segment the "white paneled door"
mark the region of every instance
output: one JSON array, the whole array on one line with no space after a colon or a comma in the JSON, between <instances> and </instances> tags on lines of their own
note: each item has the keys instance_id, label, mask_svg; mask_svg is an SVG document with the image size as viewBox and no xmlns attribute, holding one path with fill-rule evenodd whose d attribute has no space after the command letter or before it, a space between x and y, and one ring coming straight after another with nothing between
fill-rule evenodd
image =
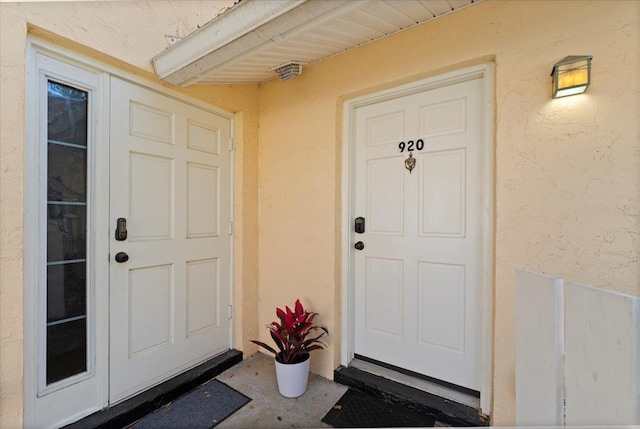
<instances>
[{"instance_id":1,"label":"white paneled door","mask_svg":"<svg viewBox=\"0 0 640 429\"><path fill-rule=\"evenodd\" d=\"M228 349L230 345L230 321L228 315L230 300L230 199L229 156L230 120L117 78L111 78L111 150L110 219L111 225L110 264L110 400L113 404ZM119 218L126 219L126 227L121 227L122 237L115 237Z\"/></svg>"},{"instance_id":2,"label":"white paneled door","mask_svg":"<svg viewBox=\"0 0 640 429\"><path fill-rule=\"evenodd\" d=\"M471 80L356 108L355 142L355 217L365 217L365 233L354 233L355 242L361 241L364 248L354 250L355 302L355 353L366 357L475 390L480 390L481 338L480 314L483 157L483 115L482 110L483 78ZM413 161L416 165L411 171L407 168Z\"/></svg>"}]
</instances>

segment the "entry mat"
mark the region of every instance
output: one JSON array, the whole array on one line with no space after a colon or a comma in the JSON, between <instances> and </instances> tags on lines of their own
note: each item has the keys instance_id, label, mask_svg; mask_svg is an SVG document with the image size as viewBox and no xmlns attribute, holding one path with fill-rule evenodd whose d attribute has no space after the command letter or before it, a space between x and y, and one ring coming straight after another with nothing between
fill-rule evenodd
<instances>
[{"instance_id":1,"label":"entry mat","mask_svg":"<svg viewBox=\"0 0 640 429\"><path fill-rule=\"evenodd\" d=\"M364 394L349 388L347 391L321 421L336 428L369 428L392 427L433 427L435 423L435 418L414 413L396 405L390 404L377 398Z\"/></svg>"},{"instance_id":2,"label":"entry mat","mask_svg":"<svg viewBox=\"0 0 640 429\"><path fill-rule=\"evenodd\" d=\"M199 429L208 429L214 427L252 400L223 383L215 379L208 382L141 419L128 428L133 429L152 429L167 428L178 429L182 428Z\"/></svg>"}]
</instances>

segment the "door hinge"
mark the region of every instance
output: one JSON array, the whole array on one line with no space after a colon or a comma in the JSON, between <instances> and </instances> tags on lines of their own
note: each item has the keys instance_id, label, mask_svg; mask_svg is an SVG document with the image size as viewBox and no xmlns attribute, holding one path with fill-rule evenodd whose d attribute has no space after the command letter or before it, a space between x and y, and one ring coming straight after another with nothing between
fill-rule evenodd
<instances>
[{"instance_id":1,"label":"door hinge","mask_svg":"<svg viewBox=\"0 0 640 429\"><path fill-rule=\"evenodd\" d=\"M233 315L233 305L229 305L228 308L228 318L231 319L232 319Z\"/></svg>"},{"instance_id":2,"label":"door hinge","mask_svg":"<svg viewBox=\"0 0 640 429\"><path fill-rule=\"evenodd\" d=\"M230 222L229 223L229 227L228 231L229 235L233 235L234 231L234 226L232 221Z\"/></svg>"},{"instance_id":3,"label":"door hinge","mask_svg":"<svg viewBox=\"0 0 640 429\"><path fill-rule=\"evenodd\" d=\"M230 137L229 140L229 151L233 151L234 149L234 141L233 137Z\"/></svg>"}]
</instances>

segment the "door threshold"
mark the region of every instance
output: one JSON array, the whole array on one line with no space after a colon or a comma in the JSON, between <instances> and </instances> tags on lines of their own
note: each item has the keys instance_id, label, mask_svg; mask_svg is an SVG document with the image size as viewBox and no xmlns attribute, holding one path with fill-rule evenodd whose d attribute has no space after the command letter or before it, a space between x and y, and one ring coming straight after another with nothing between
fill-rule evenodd
<instances>
[{"instance_id":1,"label":"door threshold","mask_svg":"<svg viewBox=\"0 0 640 429\"><path fill-rule=\"evenodd\" d=\"M243 356L242 352L235 350L230 350L193 368L118 404L92 414L78 421L65 426L64 429L81 429L88 428L111 429L119 429L126 427L190 391L221 373L227 369L242 361Z\"/></svg>"},{"instance_id":2,"label":"door threshold","mask_svg":"<svg viewBox=\"0 0 640 429\"><path fill-rule=\"evenodd\" d=\"M417 413L432 416L439 422L459 427L489 426L489 417L480 411L478 398L458 392L454 396L447 392L447 396L455 397L457 399L450 399L441 395L444 389L451 390L437 385L437 389L428 381L396 372L362 360L353 360L348 367L341 366L334 371L334 381L400 406ZM456 395L467 396L466 399ZM465 403L457 401L461 398Z\"/></svg>"},{"instance_id":3,"label":"door threshold","mask_svg":"<svg viewBox=\"0 0 640 429\"><path fill-rule=\"evenodd\" d=\"M381 365L371 360L364 358L356 357L349 366L357 368L369 373L380 376L411 387L476 409L480 409L480 399L479 392L431 379L425 376L415 375L408 371L399 371L387 365Z\"/></svg>"}]
</instances>

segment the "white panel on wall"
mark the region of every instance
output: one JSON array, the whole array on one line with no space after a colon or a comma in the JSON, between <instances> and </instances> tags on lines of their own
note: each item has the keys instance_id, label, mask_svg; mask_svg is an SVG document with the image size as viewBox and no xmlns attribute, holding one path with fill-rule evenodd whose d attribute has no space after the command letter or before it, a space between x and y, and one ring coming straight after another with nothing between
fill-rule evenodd
<instances>
[{"instance_id":1,"label":"white panel on wall","mask_svg":"<svg viewBox=\"0 0 640 429\"><path fill-rule=\"evenodd\" d=\"M130 270L129 279L129 307L128 311L129 327L129 357L132 358L150 349L155 349L171 342L173 338L173 300L174 290L172 265L162 265L151 267L140 268Z\"/></svg>"},{"instance_id":2,"label":"white panel on wall","mask_svg":"<svg viewBox=\"0 0 640 429\"><path fill-rule=\"evenodd\" d=\"M366 193L368 213L367 218L367 232L400 235L403 231L403 196L404 192L403 175L405 171L402 157L395 157L391 158L375 159L367 162L368 185Z\"/></svg>"},{"instance_id":3,"label":"white panel on wall","mask_svg":"<svg viewBox=\"0 0 640 429\"><path fill-rule=\"evenodd\" d=\"M384 115L367 119L366 124L367 140L366 142L367 146L374 146L382 144L393 143L401 141L404 137L404 111L400 111Z\"/></svg>"},{"instance_id":4,"label":"white panel on wall","mask_svg":"<svg viewBox=\"0 0 640 429\"><path fill-rule=\"evenodd\" d=\"M419 337L421 342L449 349L464 354L465 333L464 331L465 317L464 299L465 295L465 267L460 265L419 262L419 287L421 311L421 319L419 323Z\"/></svg>"},{"instance_id":5,"label":"white panel on wall","mask_svg":"<svg viewBox=\"0 0 640 429\"><path fill-rule=\"evenodd\" d=\"M191 149L197 150L217 155L220 154L220 130L191 120L189 120L187 131L188 135L187 140L187 147Z\"/></svg>"},{"instance_id":6,"label":"white panel on wall","mask_svg":"<svg viewBox=\"0 0 640 429\"><path fill-rule=\"evenodd\" d=\"M566 413L566 424L574 426L591 425L640 425L640 298L568 282L565 286L565 317Z\"/></svg>"},{"instance_id":7,"label":"white panel on wall","mask_svg":"<svg viewBox=\"0 0 640 429\"><path fill-rule=\"evenodd\" d=\"M420 128L422 138L426 138L465 132L466 130L466 98L462 98L441 103L420 107Z\"/></svg>"},{"instance_id":8,"label":"white panel on wall","mask_svg":"<svg viewBox=\"0 0 640 429\"><path fill-rule=\"evenodd\" d=\"M218 167L189 163L187 163L187 238L215 237L219 235L219 203L220 193L219 184L220 180Z\"/></svg>"},{"instance_id":9,"label":"white panel on wall","mask_svg":"<svg viewBox=\"0 0 640 429\"><path fill-rule=\"evenodd\" d=\"M367 329L383 332L397 336L403 336L402 317L388 317L388 315L396 315L403 314L403 260L376 258L366 258L366 277L365 282L367 307L366 323Z\"/></svg>"},{"instance_id":10,"label":"white panel on wall","mask_svg":"<svg viewBox=\"0 0 640 429\"><path fill-rule=\"evenodd\" d=\"M150 106L134 102L130 102L130 135L139 137L156 141L162 143L173 144L174 136L174 118L173 114Z\"/></svg>"},{"instance_id":11,"label":"white panel on wall","mask_svg":"<svg viewBox=\"0 0 640 429\"><path fill-rule=\"evenodd\" d=\"M466 201L466 154L465 149L443 151L420 154L417 161L420 165L421 178L420 207L421 212L420 233L423 236L465 237Z\"/></svg>"},{"instance_id":12,"label":"white panel on wall","mask_svg":"<svg viewBox=\"0 0 640 429\"><path fill-rule=\"evenodd\" d=\"M519 426L561 426L563 422L563 322L563 283L561 279L534 273L516 270L516 300L515 304L516 322L516 423Z\"/></svg>"},{"instance_id":13,"label":"white panel on wall","mask_svg":"<svg viewBox=\"0 0 640 429\"><path fill-rule=\"evenodd\" d=\"M128 228L130 241L154 240L171 238L173 231L173 195L174 189L173 160L166 158L137 153L130 153L130 191L129 200L131 217Z\"/></svg>"},{"instance_id":14,"label":"white panel on wall","mask_svg":"<svg viewBox=\"0 0 640 429\"><path fill-rule=\"evenodd\" d=\"M219 302L218 297L219 293L218 258L194 261L187 262L187 335L210 326L217 326L219 314Z\"/></svg>"}]
</instances>

